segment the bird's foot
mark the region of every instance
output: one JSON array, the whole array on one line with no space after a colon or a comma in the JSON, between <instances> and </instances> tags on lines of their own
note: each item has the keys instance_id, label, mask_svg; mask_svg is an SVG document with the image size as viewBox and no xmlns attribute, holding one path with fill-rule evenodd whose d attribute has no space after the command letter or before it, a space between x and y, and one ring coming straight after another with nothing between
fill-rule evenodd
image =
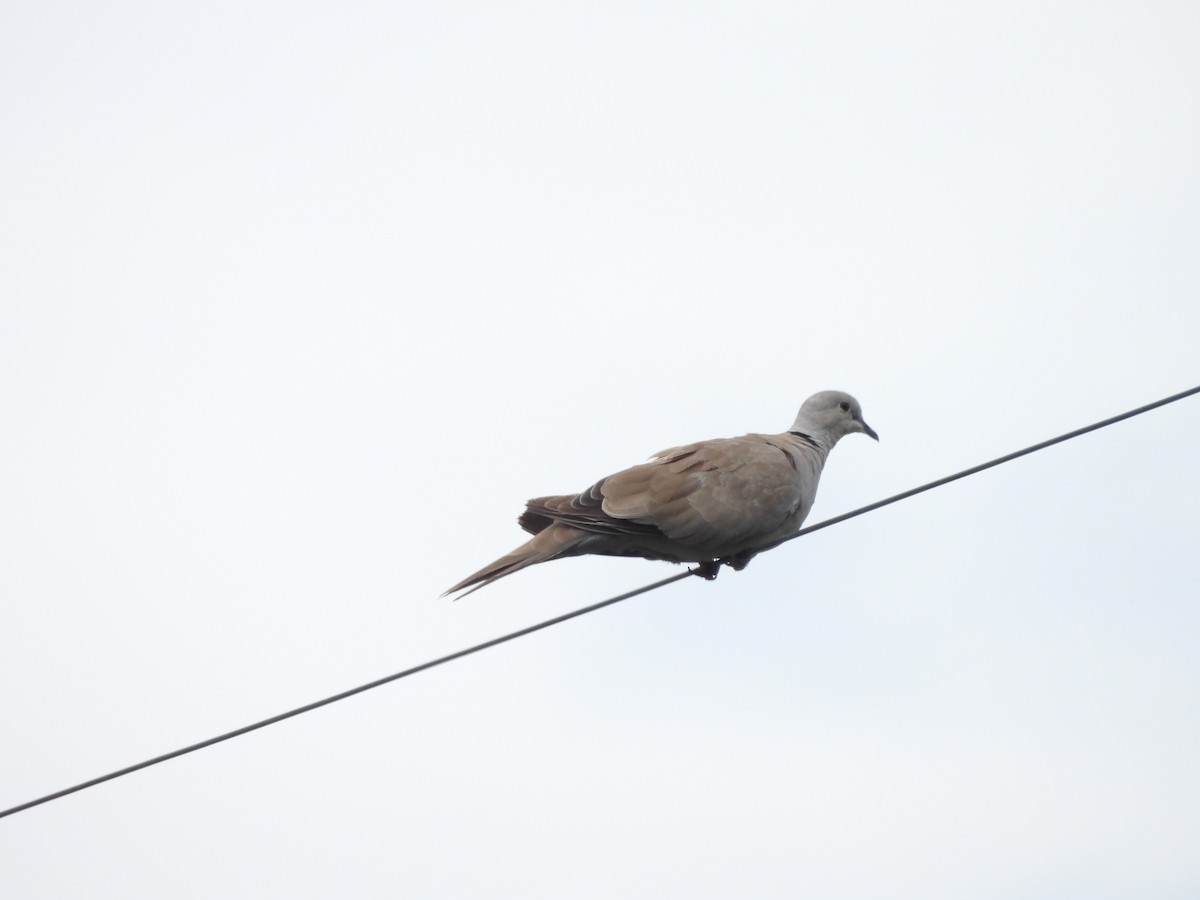
<instances>
[{"instance_id":1,"label":"bird's foot","mask_svg":"<svg viewBox=\"0 0 1200 900\"><path fill-rule=\"evenodd\" d=\"M747 566L756 553L752 552L744 552L734 556L720 559L718 563L730 566L734 571L741 571Z\"/></svg>"},{"instance_id":2,"label":"bird's foot","mask_svg":"<svg viewBox=\"0 0 1200 900\"><path fill-rule=\"evenodd\" d=\"M715 580L720 572L721 560L707 560L698 563L697 568L691 571L696 575L710 581Z\"/></svg>"}]
</instances>

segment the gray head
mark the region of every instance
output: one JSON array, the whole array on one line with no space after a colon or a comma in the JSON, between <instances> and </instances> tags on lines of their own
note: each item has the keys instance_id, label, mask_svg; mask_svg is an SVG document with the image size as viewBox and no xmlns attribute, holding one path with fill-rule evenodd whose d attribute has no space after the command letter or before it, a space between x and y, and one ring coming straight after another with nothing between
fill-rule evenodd
<instances>
[{"instance_id":1,"label":"gray head","mask_svg":"<svg viewBox=\"0 0 1200 900\"><path fill-rule=\"evenodd\" d=\"M838 391L822 391L811 396L802 405L791 430L807 434L819 440L830 450L840 438L852 433L863 433L878 441L878 434L863 421L861 406L850 394Z\"/></svg>"}]
</instances>

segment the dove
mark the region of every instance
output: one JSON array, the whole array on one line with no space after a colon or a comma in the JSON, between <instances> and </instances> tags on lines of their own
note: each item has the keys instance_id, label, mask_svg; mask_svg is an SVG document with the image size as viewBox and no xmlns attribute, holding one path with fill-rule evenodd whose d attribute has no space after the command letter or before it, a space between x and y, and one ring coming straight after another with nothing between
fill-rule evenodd
<instances>
[{"instance_id":1,"label":"dove","mask_svg":"<svg viewBox=\"0 0 1200 900\"><path fill-rule=\"evenodd\" d=\"M634 557L678 563L699 563L696 574L712 581L724 564L740 572L755 555L778 545L799 531L814 502L819 479L828 454L842 437L859 432L879 441L878 435L863 419L860 404L849 393L823 390L804 401L790 430L777 435L755 434L703 441L661 451L648 461L604 478L580 494L539 497L528 502L517 523L534 536L524 544L454 585L443 596L466 590L462 596L531 565L557 559L586 555Z\"/></svg>"}]
</instances>

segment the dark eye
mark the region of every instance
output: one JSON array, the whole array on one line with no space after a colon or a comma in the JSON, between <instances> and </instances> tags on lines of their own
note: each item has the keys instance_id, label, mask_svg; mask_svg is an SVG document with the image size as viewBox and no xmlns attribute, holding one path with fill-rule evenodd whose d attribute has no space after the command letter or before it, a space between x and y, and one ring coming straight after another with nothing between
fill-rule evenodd
<instances>
[{"instance_id":1,"label":"dark eye","mask_svg":"<svg viewBox=\"0 0 1200 900\"><path fill-rule=\"evenodd\" d=\"M839 403L839 408L844 412L849 412L850 406L848 402L844 401Z\"/></svg>"}]
</instances>

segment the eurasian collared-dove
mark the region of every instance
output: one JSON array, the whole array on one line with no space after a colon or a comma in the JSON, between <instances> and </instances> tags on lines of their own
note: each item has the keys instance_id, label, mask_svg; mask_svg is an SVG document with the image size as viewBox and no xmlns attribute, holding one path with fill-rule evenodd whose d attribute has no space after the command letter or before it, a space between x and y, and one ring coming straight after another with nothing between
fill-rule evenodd
<instances>
[{"instance_id":1,"label":"eurasian collared-dove","mask_svg":"<svg viewBox=\"0 0 1200 900\"><path fill-rule=\"evenodd\" d=\"M470 588L474 590L530 565L554 559L590 554L700 563L698 574L714 579L722 563L740 571L757 553L774 547L798 531L813 505L821 472L829 452L841 437L858 431L878 440L877 434L863 420L860 404L846 392L822 391L805 400L790 430L780 435L749 434L739 437L705 441L662 451L649 462L606 477L581 494L530 499L518 522L534 538L450 588L446 594Z\"/></svg>"}]
</instances>

